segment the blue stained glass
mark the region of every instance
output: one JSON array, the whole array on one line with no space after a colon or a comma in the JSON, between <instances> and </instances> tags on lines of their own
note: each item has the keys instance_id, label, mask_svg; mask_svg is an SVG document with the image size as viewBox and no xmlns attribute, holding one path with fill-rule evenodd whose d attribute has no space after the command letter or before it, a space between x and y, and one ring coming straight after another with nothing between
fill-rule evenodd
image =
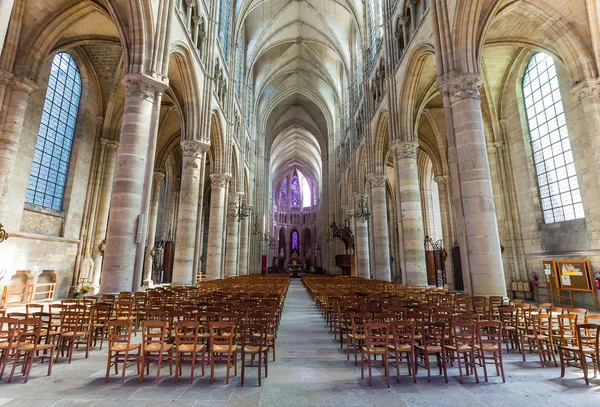
<instances>
[{"instance_id":1,"label":"blue stained glass","mask_svg":"<svg viewBox=\"0 0 600 407\"><path fill-rule=\"evenodd\" d=\"M580 194L574 166L570 166L572 159L572 153L561 96L555 63L549 55L542 53L536 53L530 61L523 79L523 91L525 98L525 109L528 121L531 144L534 152L533 159L538 179L538 186L542 202L543 215L546 223L551 223L585 217L583 208L574 203ZM566 180L567 173L573 177Z\"/></svg>"},{"instance_id":2,"label":"blue stained glass","mask_svg":"<svg viewBox=\"0 0 600 407\"><path fill-rule=\"evenodd\" d=\"M72 143L81 93L81 80L78 68L71 55L60 51L54 58L52 62L41 122L39 129L26 196L26 202L61 210L69 163Z\"/></svg>"},{"instance_id":3,"label":"blue stained glass","mask_svg":"<svg viewBox=\"0 0 600 407\"><path fill-rule=\"evenodd\" d=\"M293 175L291 180L290 195L290 206L293 208L299 208L301 204L300 187L300 181L298 176L297 171L294 171L294 175Z\"/></svg>"},{"instance_id":4,"label":"blue stained glass","mask_svg":"<svg viewBox=\"0 0 600 407\"><path fill-rule=\"evenodd\" d=\"M299 250L299 235L297 231L293 231L291 236L292 246L292 250Z\"/></svg>"},{"instance_id":5,"label":"blue stained glass","mask_svg":"<svg viewBox=\"0 0 600 407\"><path fill-rule=\"evenodd\" d=\"M282 183L280 190L279 199L279 209L281 210L286 208L287 196L288 180L289 179L285 178Z\"/></svg>"}]
</instances>

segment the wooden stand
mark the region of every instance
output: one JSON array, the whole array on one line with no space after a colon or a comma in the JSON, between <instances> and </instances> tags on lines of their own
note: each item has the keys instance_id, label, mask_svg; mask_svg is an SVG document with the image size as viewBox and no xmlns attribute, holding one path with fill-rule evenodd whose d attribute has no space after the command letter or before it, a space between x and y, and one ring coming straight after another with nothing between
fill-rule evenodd
<instances>
[{"instance_id":1,"label":"wooden stand","mask_svg":"<svg viewBox=\"0 0 600 407\"><path fill-rule=\"evenodd\" d=\"M549 302L559 305L563 305L574 306L573 296L573 292L591 293L595 309L599 309L594 285L592 279L591 264L589 260L549 260L543 262L544 268L544 276L545 286L536 287L536 298L539 302L539 295L544 296L543 292L541 295L538 290L547 290L547 295Z\"/></svg>"},{"instance_id":2,"label":"wooden stand","mask_svg":"<svg viewBox=\"0 0 600 407\"><path fill-rule=\"evenodd\" d=\"M343 276L356 276L355 264L353 255L335 255L336 266L341 268Z\"/></svg>"}]
</instances>

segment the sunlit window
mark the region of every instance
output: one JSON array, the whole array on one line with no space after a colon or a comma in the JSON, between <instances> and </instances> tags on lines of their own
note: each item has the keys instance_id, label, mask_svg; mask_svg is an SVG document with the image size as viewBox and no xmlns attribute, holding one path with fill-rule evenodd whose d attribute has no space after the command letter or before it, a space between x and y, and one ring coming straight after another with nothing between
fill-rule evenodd
<instances>
[{"instance_id":1,"label":"sunlit window","mask_svg":"<svg viewBox=\"0 0 600 407\"><path fill-rule=\"evenodd\" d=\"M293 231L291 237L292 246L292 250L299 250L299 235L297 231Z\"/></svg>"},{"instance_id":2,"label":"sunlit window","mask_svg":"<svg viewBox=\"0 0 600 407\"><path fill-rule=\"evenodd\" d=\"M564 111L555 63L549 55L542 53L537 53L531 58L523 79L523 91L535 166L545 223L552 223L585 217Z\"/></svg>"},{"instance_id":3,"label":"sunlit window","mask_svg":"<svg viewBox=\"0 0 600 407\"><path fill-rule=\"evenodd\" d=\"M288 183L288 179L286 178L285 178L282 183L280 190L279 199L279 209L281 210L286 208L287 194Z\"/></svg>"},{"instance_id":4,"label":"sunlit window","mask_svg":"<svg viewBox=\"0 0 600 407\"><path fill-rule=\"evenodd\" d=\"M300 181L296 170L293 175L291 180L290 193L290 208L299 208L301 200L300 189Z\"/></svg>"},{"instance_id":5,"label":"sunlit window","mask_svg":"<svg viewBox=\"0 0 600 407\"><path fill-rule=\"evenodd\" d=\"M66 182L82 86L79 70L71 55L60 51L53 59L50 74L34 155L26 196L26 202L54 209L61 210Z\"/></svg>"}]
</instances>

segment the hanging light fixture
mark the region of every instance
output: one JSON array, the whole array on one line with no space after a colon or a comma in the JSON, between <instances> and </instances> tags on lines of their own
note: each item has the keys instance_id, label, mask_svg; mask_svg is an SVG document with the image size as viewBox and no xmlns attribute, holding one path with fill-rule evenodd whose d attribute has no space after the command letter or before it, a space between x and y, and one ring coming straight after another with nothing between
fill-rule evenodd
<instances>
[{"instance_id":1,"label":"hanging light fixture","mask_svg":"<svg viewBox=\"0 0 600 407\"><path fill-rule=\"evenodd\" d=\"M248 211L245 211L242 206L242 198L241 196L242 195L238 196L238 201L236 206L234 210L230 212L227 216L229 218L237 218L237 221L240 222L245 218L249 216L249 215Z\"/></svg>"},{"instance_id":2,"label":"hanging light fixture","mask_svg":"<svg viewBox=\"0 0 600 407\"><path fill-rule=\"evenodd\" d=\"M4 228L2 224L0 224L0 244L9 238L9 235Z\"/></svg>"}]
</instances>

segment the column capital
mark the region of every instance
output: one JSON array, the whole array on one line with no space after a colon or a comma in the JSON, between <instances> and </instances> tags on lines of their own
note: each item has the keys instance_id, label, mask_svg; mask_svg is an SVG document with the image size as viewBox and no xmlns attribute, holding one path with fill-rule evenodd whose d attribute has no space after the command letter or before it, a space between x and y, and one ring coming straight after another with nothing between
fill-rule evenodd
<instances>
[{"instance_id":1,"label":"column capital","mask_svg":"<svg viewBox=\"0 0 600 407\"><path fill-rule=\"evenodd\" d=\"M446 77L442 76L437 78L437 86L444 97L449 97L452 103L460 100L471 99L480 100L480 88L482 85L482 80L480 74L460 74L453 72Z\"/></svg>"},{"instance_id":2,"label":"column capital","mask_svg":"<svg viewBox=\"0 0 600 407\"><path fill-rule=\"evenodd\" d=\"M153 176L153 180L158 181L165 179L166 175L165 174L162 170L156 170L158 171L154 171Z\"/></svg>"},{"instance_id":3,"label":"column capital","mask_svg":"<svg viewBox=\"0 0 600 407\"><path fill-rule=\"evenodd\" d=\"M230 202L235 202L237 203L240 196L244 194L238 191L234 191L236 192L230 192L228 198Z\"/></svg>"},{"instance_id":4,"label":"column capital","mask_svg":"<svg viewBox=\"0 0 600 407\"><path fill-rule=\"evenodd\" d=\"M592 97L600 97L600 79L584 79L572 88L571 93L580 101Z\"/></svg>"},{"instance_id":5,"label":"column capital","mask_svg":"<svg viewBox=\"0 0 600 407\"><path fill-rule=\"evenodd\" d=\"M385 187L387 178L385 175L380 175L372 174L368 176L368 179L371 185L371 187Z\"/></svg>"},{"instance_id":6,"label":"column capital","mask_svg":"<svg viewBox=\"0 0 600 407\"><path fill-rule=\"evenodd\" d=\"M22 77L12 77L10 82L10 86L15 90L21 91L30 94L37 89L38 89L38 85L32 80L28 78Z\"/></svg>"},{"instance_id":7,"label":"column capital","mask_svg":"<svg viewBox=\"0 0 600 407\"><path fill-rule=\"evenodd\" d=\"M368 195L366 194L355 194L354 197L354 201L356 202L367 201L368 199Z\"/></svg>"},{"instance_id":8,"label":"column capital","mask_svg":"<svg viewBox=\"0 0 600 407\"><path fill-rule=\"evenodd\" d=\"M396 159L405 159L407 158L416 159L417 155L418 145L418 141L405 141L400 139L396 139L391 142L390 148L395 152Z\"/></svg>"},{"instance_id":9,"label":"column capital","mask_svg":"<svg viewBox=\"0 0 600 407\"><path fill-rule=\"evenodd\" d=\"M435 176L433 180L439 185L440 184L449 184L450 178L450 176L446 174L442 175Z\"/></svg>"},{"instance_id":10,"label":"column capital","mask_svg":"<svg viewBox=\"0 0 600 407\"><path fill-rule=\"evenodd\" d=\"M211 184L212 186L225 188L230 180L231 180L231 176L230 176L226 174L216 173L210 175Z\"/></svg>"},{"instance_id":11,"label":"column capital","mask_svg":"<svg viewBox=\"0 0 600 407\"><path fill-rule=\"evenodd\" d=\"M126 97L132 97L144 99L153 99L164 92L168 87L168 83L162 82L148 76L141 74L124 74L122 81L126 89Z\"/></svg>"},{"instance_id":12,"label":"column capital","mask_svg":"<svg viewBox=\"0 0 600 407\"><path fill-rule=\"evenodd\" d=\"M119 143L116 141L105 138L100 138L100 147L109 150L115 150L119 147Z\"/></svg>"},{"instance_id":13,"label":"column capital","mask_svg":"<svg viewBox=\"0 0 600 407\"><path fill-rule=\"evenodd\" d=\"M197 140L191 139L185 139L180 142L182 152L184 157L188 157L201 158L203 153L209 150L209 145Z\"/></svg>"}]
</instances>

